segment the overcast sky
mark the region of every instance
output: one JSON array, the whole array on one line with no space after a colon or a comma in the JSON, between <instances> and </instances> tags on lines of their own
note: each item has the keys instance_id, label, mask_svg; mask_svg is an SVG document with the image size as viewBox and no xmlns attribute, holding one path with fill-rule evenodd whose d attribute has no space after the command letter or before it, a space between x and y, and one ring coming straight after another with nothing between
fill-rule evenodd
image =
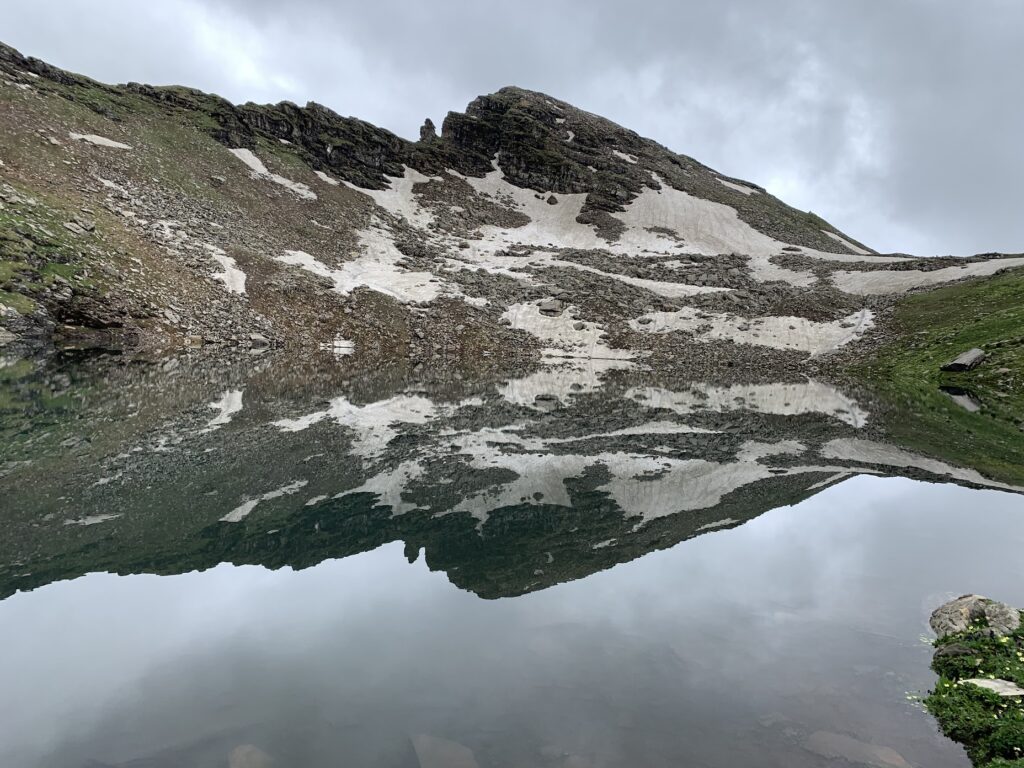
<instances>
[{"instance_id":1,"label":"overcast sky","mask_svg":"<svg viewBox=\"0 0 1024 768\"><path fill-rule=\"evenodd\" d=\"M24 52L104 81L188 84L239 101L315 100L413 139L424 117L439 120L477 96L512 84L543 91L605 116L730 175L755 181L798 208L813 210L853 236L880 250L929 254L1024 251L1024 72L1021 50L1023 0L736 0L629 2L618 0L462 0L342 2L335 0L191 0L48 0L30 3L5 2L0 38Z\"/></svg>"}]
</instances>

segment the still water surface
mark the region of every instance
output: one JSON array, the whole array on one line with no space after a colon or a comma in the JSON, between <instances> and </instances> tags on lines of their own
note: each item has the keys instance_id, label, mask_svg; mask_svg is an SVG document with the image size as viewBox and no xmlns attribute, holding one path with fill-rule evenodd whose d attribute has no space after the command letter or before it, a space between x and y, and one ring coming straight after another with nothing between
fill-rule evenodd
<instances>
[{"instance_id":1,"label":"still water surface","mask_svg":"<svg viewBox=\"0 0 1024 768\"><path fill-rule=\"evenodd\" d=\"M556 398L506 382L445 396L400 388L369 394L273 385L244 378L225 387L223 374L129 385L105 371L102 390L74 414L40 414L38 393L67 383L52 371L22 378L18 452L3 475L8 529L0 606L0 765L80 768L362 766L389 768L687 766L907 766L965 768L970 764L913 699L932 685L927 616L941 601L970 590L1023 605L1024 504L1016 493L935 482L958 478L931 464L899 468L870 429L870 407L828 388L748 388L742 398L728 387L657 382L562 381ZM141 400L160 414L139 416Z\"/></svg>"}]
</instances>

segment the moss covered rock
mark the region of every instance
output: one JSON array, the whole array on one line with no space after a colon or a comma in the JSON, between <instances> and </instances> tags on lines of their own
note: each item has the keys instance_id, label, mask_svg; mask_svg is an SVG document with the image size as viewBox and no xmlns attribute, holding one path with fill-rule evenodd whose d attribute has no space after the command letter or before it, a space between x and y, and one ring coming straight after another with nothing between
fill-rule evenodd
<instances>
[{"instance_id":1,"label":"moss covered rock","mask_svg":"<svg viewBox=\"0 0 1024 768\"><path fill-rule=\"evenodd\" d=\"M967 595L944 605L933 613L931 623L938 635L932 667L940 677L934 689L925 700L926 707L937 719L944 734L964 745L975 767L1024 766L1024 695L1024 631L1019 610L976 595Z\"/></svg>"}]
</instances>

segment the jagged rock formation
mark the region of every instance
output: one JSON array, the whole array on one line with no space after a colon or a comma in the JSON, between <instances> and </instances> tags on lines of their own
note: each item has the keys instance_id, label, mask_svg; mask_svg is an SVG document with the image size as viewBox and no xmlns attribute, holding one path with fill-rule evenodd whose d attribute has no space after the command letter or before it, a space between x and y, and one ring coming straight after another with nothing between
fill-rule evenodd
<instances>
[{"instance_id":1,"label":"jagged rock formation","mask_svg":"<svg viewBox=\"0 0 1024 768\"><path fill-rule=\"evenodd\" d=\"M190 344L340 346L368 359L461 360L498 353L526 359L581 357L707 371L729 366L789 370L864 336L893 294L1024 263L1024 259L921 260L878 255L812 214L794 210L753 183L731 178L619 126L539 93L507 87L445 117L439 136L429 119L415 143L317 104L234 105L218 97L181 87L106 86L0 46L0 248L0 321L5 337L50 336L168 349Z\"/></svg>"},{"instance_id":2,"label":"jagged rock formation","mask_svg":"<svg viewBox=\"0 0 1024 768\"><path fill-rule=\"evenodd\" d=\"M436 127L431 119L427 117L420 129L420 140L421 142L433 140L437 138Z\"/></svg>"}]
</instances>

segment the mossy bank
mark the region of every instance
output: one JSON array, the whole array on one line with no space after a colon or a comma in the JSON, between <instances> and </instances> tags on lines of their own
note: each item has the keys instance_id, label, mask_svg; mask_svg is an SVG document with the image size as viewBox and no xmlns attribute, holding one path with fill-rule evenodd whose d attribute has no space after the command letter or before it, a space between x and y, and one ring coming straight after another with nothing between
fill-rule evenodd
<instances>
[{"instance_id":1,"label":"mossy bank","mask_svg":"<svg viewBox=\"0 0 1024 768\"><path fill-rule=\"evenodd\" d=\"M889 323L893 337L857 370L891 405L882 415L889 432L905 446L955 464L967 462L992 479L1019 485L1024 479L1024 270L1015 269L987 278L973 280L905 297L896 307ZM986 360L972 371L942 372L942 366L972 347L985 351Z\"/></svg>"},{"instance_id":2,"label":"mossy bank","mask_svg":"<svg viewBox=\"0 0 1024 768\"><path fill-rule=\"evenodd\" d=\"M974 765L980 768L993 768L997 766L1024 766L1024 623L1020 622L1024 614L1016 609L978 596L968 595L943 606L932 616L932 625L940 635L932 665L939 678L935 688L925 700L926 707L937 719L944 734L964 745Z\"/></svg>"}]
</instances>

